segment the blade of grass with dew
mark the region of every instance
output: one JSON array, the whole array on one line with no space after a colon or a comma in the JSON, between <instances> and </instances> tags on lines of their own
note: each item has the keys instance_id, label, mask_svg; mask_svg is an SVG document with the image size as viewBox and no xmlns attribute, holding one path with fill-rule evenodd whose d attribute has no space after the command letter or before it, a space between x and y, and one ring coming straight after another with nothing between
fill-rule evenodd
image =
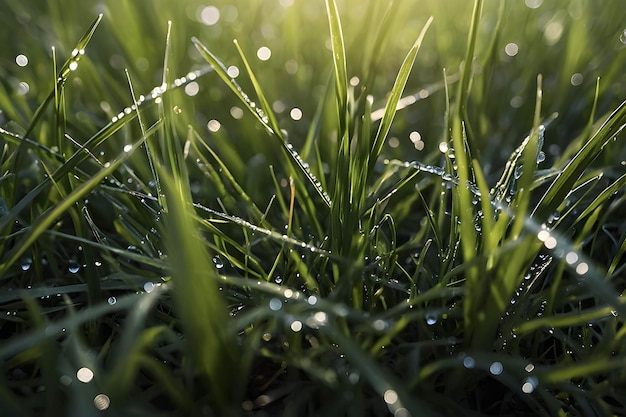
<instances>
[{"instance_id":1,"label":"blade of grass with dew","mask_svg":"<svg viewBox=\"0 0 626 417\"><path fill-rule=\"evenodd\" d=\"M7 359L26 350L48 338L54 337L62 334L68 328L76 327L109 313L126 310L133 308L139 308L145 297L159 297L163 291L158 289L148 294L131 294L118 298L115 304L102 303L85 309L81 311L80 315L71 316L48 324L43 332L36 329L30 330L18 336L14 337L0 345L0 358Z\"/></svg>"},{"instance_id":2,"label":"blade of grass with dew","mask_svg":"<svg viewBox=\"0 0 626 417\"><path fill-rule=\"evenodd\" d=\"M585 170L597 157L607 143L615 138L624 129L626 121L626 101L624 101L612 112L596 132L583 146L564 168L547 190L535 208L532 214L534 218L543 218L555 210L561 204Z\"/></svg>"},{"instance_id":3,"label":"blade of grass with dew","mask_svg":"<svg viewBox=\"0 0 626 417\"><path fill-rule=\"evenodd\" d=\"M229 415L240 402L243 387L240 382L244 380L241 376L248 374L247 365L240 362L239 346L235 334L229 326L229 317L218 286L218 274L200 240L187 181L180 173L170 174L163 172L161 176L163 182L169 210L165 218L167 227L163 232L167 245L171 268L171 274L174 287L173 292L177 313L189 342L189 348L198 369L208 382L208 386L218 409L222 415Z\"/></svg>"},{"instance_id":4,"label":"blade of grass with dew","mask_svg":"<svg viewBox=\"0 0 626 417\"><path fill-rule=\"evenodd\" d=\"M463 119L471 85L471 78L473 74L473 61L478 29L483 2L482 0L475 0L473 10L464 63L461 72L461 76L456 99L456 104L451 115L451 127L452 141L455 151L459 184L455 191L456 197L453 201L459 216L459 228L461 248L464 262L471 262L476 255L476 237L473 223L474 219L472 200L468 186L470 180L471 168L468 162L470 155L466 155L468 147ZM466 275L466 288L467 294L464 304L464 323L467 339L473 346L473 333L482 326L482 321L486 318L484 313L480 314L486 300L485 287L480 280L480 275L477 268L468 268Z\"/></svg>"},{"instance_id":5,"label":"blade of grass with dew","mask_svg":"<svg viewBox=\"0 0 626 417\"><path fill-rule=\"evenodd\" d=\"M150 172L154 181L158 200L160 206L164 207L164 200L159 177L155 165L154 156L156 153L151 142L146 142L145 147L146 156L148 161ZM145 134L146 126L141 116L140 107L135 92L129 71L125 68L125 73L133 102L136 115L142 134Z\"/></svg>"},{"instance_id":6,"label":"blade of grass with dew","mask_svg":"<svg viewBox=\"0 0 626 417\"><path fill-rule=\"evenodd\" d=\"M55 91L66 82L71 72L76 69L80 58L95 32L103 17L103 14L99 14L98 16L81 38L72 52L71 56L64 64L61 69L54 88L36 111L32 119L28 128L23 136L27 138L30 134L52 100L55 96Z\"/></svg>"},{"instance_id":7,"label":"blade of grass with dew","mask_svg":"<svg viewBox=\"0 0 626 417\"><path fill-rule=\"evenodd\" d=\"M98 186L103 179L114 172L122 164L127 160L135 149L148 139L160 125L158 121L146 132L146 136L140 138L127 150L126 150L106 168L102 169L92 177L76 188L61 202L44 213L33 222L22 238L8 254L6 259L0 266L0 276L4 274L36 240L59 216L75 204L75 202L82 198Z\"/></svg>"},{"instance_id":8,"label":"blade of grass with dew","mask_svg":"<svg viewBox=\"0 0 626 417\"><path fill-rule=\"evenodd\" d=\"M252 107L250 99L243 91L236 81L229 76L226 68L222 62L203 44L198 39L194 37L192 41L202 57L211 65L217 74L242 102L246 108L266 129L271 136L278 139L282 148L286 151L289 157L290 164L294 164L298 168L322 199L326 206L330 207L330 198L317 179L299 155L292 145L286 142L280 130L276 131L272 128L260 113L256 107Z\"/></svg>"},{"instance_id":9,"label":"blade of grass with dew","mask_svg":"<svg viewBox=\"0 0 626 417\"><path fill-rule=\"evenodd\" d=\"M607 203L610 198L617 192L622 189L626 184L626 174L624 174L603 190L592 202L588 204L580 214L577 214L574 225L579 222L583 219L587 217L592 212L601 206Z\"/></svg>"},{"instance_id":10,"label":"blade of grass with dew","mask_svg":"<svg viewBox=\"0 0 626 417\"><path fill-rule=\"evenodd\" d=\"M517 239L522 231L527 217L528 209L530 202L530 191L537 165L537 156L543 141L543 135L539 130L544 128L541 125L541 109L543 89L542 88L542 76L538 74L537 79L536 100L533 127L529 141L522 154L523 164L523 171L517 183L518 189L514 198L515 204L515 211L511 233L512 239Z\"/></svg>"},{"instance_id":11,"label":"blade of grass with dew","mask_svg":"<svg viewBox=\"0 0 626 417\"><path fill-rule=\"evenodd\" d=\"M256 221L260 221L264 227L268 227L268 223L263 214L254 202L241 186L236 180L226 165L214 151L200 136L194 129L193 131L192 138L192 144L199 152L199 146L202 146L205 150L209 152L212 157L217 163L220 169L220 173L225 177L233 188L234 188L237 195L242 201L244 201L251 211Z\"/></svg>"},{"instance_id":12,"label":"blade of grass with dew","mask_svg":"<svg viewBox=\"0 0 626 417\"><path fill-rule=\"evenodd\" d=\"M254 90L260 103L261 109L267 119L266 123L269 125L273 132L276 132L276 134L282 136L282 133L273 110L266 97L257 78L252 69L242 49L237 40L233 40L233 42L243 63Z\"/></svg>"},{"instance_id":13,"label":"blade of grass with dew","mask_svg":"<svg viewBox=\"0 0 626 417\"><path fill-rule=\"evenodd\" d=\"M397 380L385 369L379 366L355 341L333 326L324 326L319 330L328 335L330 339L335 341L339 346L354 362L354 366L358 368L363 376L377 393L381 396L386 403L391 413L396 415L403 414L425 416L434 416L438 415L430 406L430 405L410 394L403 383Z\"/></svg>"}]
</instances>

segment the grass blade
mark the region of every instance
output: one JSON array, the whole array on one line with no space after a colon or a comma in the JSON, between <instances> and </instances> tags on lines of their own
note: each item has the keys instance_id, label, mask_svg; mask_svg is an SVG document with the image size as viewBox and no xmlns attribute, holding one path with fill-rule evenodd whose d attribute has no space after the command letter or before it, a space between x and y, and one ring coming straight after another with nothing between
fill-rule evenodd
<instances>
[{"instance_id":1,"label":"grass blade","mask_svg":"<svg viewBox=\"0 0 626 417\"><path fill-rule=\"evenodd\" d=\"M199 371L207 380L211 395L222 415L231 415L237 400L242 394L242 388L238 381L242 381L241 376L246 370L245 365L239 362L240 354L235 336L228 324L229 318L224 302L218 288L218 274L200 239L188 187L183 178L162 172L162 177L169 210L166 217L167 229L163 231L167 244L174 287L173 292L177 313L189 339L189 346L193 360Z\"/></svg>"},{"instance_id":2,"label":"grass blade","mask_svg":"<svg viewBox=\"0 0 626 417\"><path fill-rule=\"evenodd\" d=\"M377 158L380 154L396 113L399 100L400 100L424 37L433 20L432 15L427 21L418 37L411 48L404 61L399 71L385 107L385 110L372 146L372 154L370 160L369 174L371 174Z\"/></svg>"}]
</instances>

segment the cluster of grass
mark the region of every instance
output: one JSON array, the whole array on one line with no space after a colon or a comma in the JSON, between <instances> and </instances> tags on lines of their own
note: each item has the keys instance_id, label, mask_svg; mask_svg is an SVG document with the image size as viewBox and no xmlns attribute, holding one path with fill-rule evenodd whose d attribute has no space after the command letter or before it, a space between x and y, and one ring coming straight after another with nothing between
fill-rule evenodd
<instances>
[{"instance_id":1,"label":"cluster of grass","mask_svg":"<svg viewBox=\"0 0 626 417\"><path fill-rule=\"evenodd\" d=\"M485 1L215 1L213 7L197 3L105 1L94 7L78 0L46 2L6 0L0 5L1 35L16 42L0 51L0 405L3 415L331 416L540 415L626 415L626 307L620 298L626 286L625 153L621 144L626 119L626 33L618 2Z\"/></svg>"}]
</instances>

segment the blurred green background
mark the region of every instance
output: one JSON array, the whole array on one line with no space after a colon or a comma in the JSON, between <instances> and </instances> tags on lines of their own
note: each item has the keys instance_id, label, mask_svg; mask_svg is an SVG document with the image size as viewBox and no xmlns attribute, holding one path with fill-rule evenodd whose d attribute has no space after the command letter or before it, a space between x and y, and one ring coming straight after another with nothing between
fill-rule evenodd
<instances>
[{"instance_id":1,"label":"blurred green background","mask_svg":"<svg viewBox=\"0 0 626 417\"><path fill-rule=\"evenodd\" d=\"M137 94L145 94L161 83L167 23L172 20L172 72L176 78L205 65L189 39L196 36L237 73L242 64L231 41L238 38L290 138L296 146L303 144L310 121L324 93L331 69L330 41L323 0L150 1L4 0L0 6L0 35L5 41L0 53L0 107L4 118L26 127L34 110L52 88L52 46L60 63L68 58L77 40L100 12L105 16L68 87L69 131L77 137L90 135L132 102L124 69L128 69ZM626 13L621 2L612 0L519 0L506 2L501 37L493 39L500 1L485 1L476 60L478 70L488 58L496 62L489 74L477 74L469 114L480 149L487 173L498 168L531 127L537 73L544 74L543 115L559 112L558 122L545 141L548 158L555 158L587 122L580 115L590 113L597 77L602 75L598 116L616 106L626 95ZM382 107L404 56L429 15L435 16L434 24L425 41L405 92L423 98L398 114L386 152L387 156L421 160L436 149L442 133L446 98L442 88L443 70L452 77L457 73L465 49L472 4L466 0L399 0L375 82L367 90L375 99L375 108ZM239 103L214 74L208 74L186 91L194 96L180 105L187 123L203 127L202 133L216 142L226 161L232 160L233 173L241 175L248 168L227 155L235 150L244 161L264 165L277 152L247 114L242 116ZM389 2L377 0L338 0L344 26L348 57L348 74L359 89L365 75L372 41ZM418 151L408 137L413 130L420 133L424 148ZM238 81L249 92L248 85L240 74ZM270 51L269 59L256 57ZM333 135L322 129L321 137ZM238 123L243 116L251 123Z\"/></svg>"}]
</instances>

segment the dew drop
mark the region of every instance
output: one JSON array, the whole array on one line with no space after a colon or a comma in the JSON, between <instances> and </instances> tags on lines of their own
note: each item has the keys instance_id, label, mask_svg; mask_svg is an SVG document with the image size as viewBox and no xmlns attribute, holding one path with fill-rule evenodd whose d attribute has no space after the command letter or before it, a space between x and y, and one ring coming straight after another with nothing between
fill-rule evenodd
<instances>
[{"instance_id":1,"label":"dew drop","mask_svg":"<svg viewBox=\"0 0 626 417\"><path fill-rule=\"evenodd\" d=\"M277 311L281 309L282 307L282 301L276 298L272 298L269 303L269 306L272 311Z\"/></svg>"},{"instance_id":2,"label":"dew drop","mask_svg":"<svg viewBox=\"0 0 626 417\"><path fill-rule=\"evenodd\" d=\"M107 301L109 305L113 305L116 304L117 300L116 297L112 296L110 297L109 297Z\"/></svg>"},{"instance_id":3,"label":"dew drop","mask_svg":"<svg viewBox=\"0 0 626 417\"><path fill-rule=\"evenodd\" d=\"M77 378L80 382L87 383L88 383L93 379L94 375L93 371L87 367L83 367L78 370L76 374Z\"/></svg>"},{"instance_id":4,"label":"dew drop","mask_svg":"<svg viewBox=\"0 0 626 417\"><path fill-rule=\"evenodd\" d=\"M18 66L23 67L27 66L28 64L28 59L26 55L20 54L16 57L15 61Z\"/></svg>"},{"instance_id":5,"label":"dew drop","mask_svg":"<svg viewBox=\"0 0 626 417\"><path fill-rule=\"evenodd\" d=\"M73 274L75 274L80 270L80 266L77 262L73 261L69 263L68 270L68 271Z\"/></svg>"},{"instance_id":6,"label":"dew drop","mask_svg":"<svg viewBox=\"0 0 626 417\"><path fill-rule=\"evenodd\" d=\"M584 262L580 262L576 267L575 270L577 274L582 275L586 274L588 272L589 268L588 264Z\"/></svg>"},{"instance_id":7,"label":"dew drop","mask_svg":"<svg viewBox=\"0 0 626 417\"><path fill-rule=\"evenodd\" d=\"M264 47L260 47L257 51L257 56L260 60L265 61L269 60L271 56L272 53L269 47L263 46Z\"/></svg>"},{"instance_id":8,"label":"dew drop","mask_svg":"<svg viewBox=\"0 0 626 417\"><path fill-rule=\"evenodd\" d=\"M544 152L542 151L540 151L537 156L537 158L536 162L539 163L544 162L546 158L546 156Z\"/></svg>"},{"instance_id":9,"label":"dew drop","mask_svg":"<svg viewBox=\"0 0 626 417\"><path fill-rule=\"evenodd\" d=\"M153 282L149 281L145 283L143 287L145 292L148 293L152 292L153 291L155 286Z\"/></svg>"},{"instance_id":10,"label":"dew drop","mask_svg":"<svg viewBox=\"0 0 626 417\"><path fill-rule=\"evenodd\" d=\"M131 151L133 147L131 144L128 144L124 146L123 151L127 153Z\"/></svg>"},{"instance_id":11,"label":"dew drop","mask_svg":"<svg viewBox=\"0 0 626 417\"><path fill-rule=\"evenodd\" d=\"M398 400L398 395L396 391L394 390L386 390L384 394L384 400L386 403L391 405L396 403Z\"/></svg>"},{"instance_id":12,"label":"dew drop","mask_svg":"<svg viewBox=\"0 0 626 417\"><path fill-rule=\"evenodd\" d=\"M437 317L435 314L431 313L427 313L425 316L425 320L426 322L429 326L433 325L437 323Z\"/></svg>"},{"instance_id":13,"label":"dew drop","mask_svg":"<svg viewBox=\"0 0 626 417\"><path fill-rule=\"evenodd\" d=\"M473 357L468 356L463 359L463 364L465 368L471 369L475 367L475 361Z\"/></svg>"},{"instance_id":14,"label":"dew drop","mask_svg":"<svg viewBox=\"0 0 626 417\"><path fill-rule=\"evenodd\" d=\"M224 267L224 263L222 259L217 255L213 257L213 262L215 266L217 269L221 269Z\"/></svg>"},{"instance_id":15,"label":"dew drop","mask_svg":"<svg viewBox=\"0 0 626 417\"><path fill-rule=\"evenodd\" d=\"M33 261L33 259L29 257L24 257L26 258L22 258L20 265L22 270L25 271L29 270L31 268Z\"/></svg>"},{"instance_id":16,"label":"dew drop","mask_svg":"<svg viewBox=\"0 0 626 417\"><path fill-rule=\"evenodd\" d=\"M533 376L534 377L529 377L525 379L524 383L521 388L523 393L528 394L532 393L534 391L538 384L538 382L537 378Z\"/></svg>"},{"instance_id":17,"label":"dew drop","mask_svg":"<svg viewBox=\"0 0 626 417\"><path fill-rule=\"evenodd\" d=\"M293 332L299 332L302 330L303 326L302 322L298 320L294 320L291 324L290 327Z\"/></svg>"},{"instance_id":18,"label":"dew drop","mask_svg":"<svg viewBox=\"0 0 626 417\"><path fill-rule=\"evenodd\" d=\"M501 362L496 362L498 361L491 363L489 370L491 374L496 375L500 375L503 371L503 366Z\"/></svg>"},{"instance_id":19,"label":"dew drop","mask_svg":"<svg viewBox=\"0 0 626 417\"><path fill-rule=\"evenodd\" d=\"M100 394L96 395L93 401L95 406L98 410L103 411L109 408L110 404L110 398L105 394Z\"/></svg>"}]
</instances>

